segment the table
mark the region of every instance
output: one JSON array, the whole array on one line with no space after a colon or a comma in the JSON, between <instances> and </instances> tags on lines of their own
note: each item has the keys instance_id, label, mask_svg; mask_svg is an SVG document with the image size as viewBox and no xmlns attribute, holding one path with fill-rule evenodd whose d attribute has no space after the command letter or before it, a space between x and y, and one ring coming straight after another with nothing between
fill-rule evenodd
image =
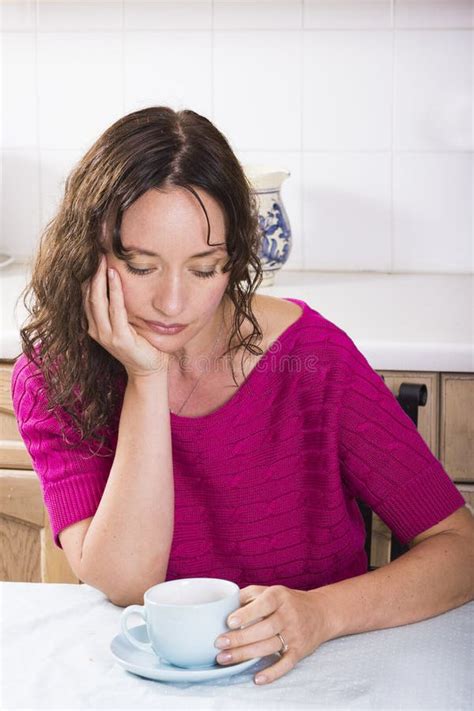
<instances>
[{"instance_id":1,"label":"table","mask_svg":"<svg viewBox=\"0 0 474 711\"><path fill-rule=\"evenodd\" d=\"M0 704L2 709L216 709L283 709L344 709L455 710L474 709L474 602L419 623L338 638L322 645L311 655L300 661L293 671L268 686L258 687L253 682L254 671L270 664L277 657L265 657L253 667L236 676L211 682L174 684L152 681L131 674L120 667L109 651L110 640L119 632L119 619L123 609L110 603L101 592L86 584L79 585L2 582L0 586L1 633Z\"/></svg>"}]
</instances>

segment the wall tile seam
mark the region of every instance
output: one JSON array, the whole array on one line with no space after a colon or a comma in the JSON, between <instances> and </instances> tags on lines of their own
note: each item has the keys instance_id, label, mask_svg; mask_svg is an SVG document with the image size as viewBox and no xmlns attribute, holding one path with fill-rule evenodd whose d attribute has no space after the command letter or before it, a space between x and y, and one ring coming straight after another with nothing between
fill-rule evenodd
<instances>
[{"instance_id":1,"label":"wall tile seam","mask_svg":"<svg viewBox=\"0 0 474 711\"><path fill-rule=\"evenodd\" d=\"M0 29L0 34L38 34L89 33L100 34L105 32L112 33L118 33L123 31L127 33L153 33L158 32L167 33L175 31L185 33L213 32L230 34L238 32L267 33L311 32L332 33L344 32L356 34L361 32L366 33L388 32L392 33L427 32L437 33L458 32L473 33L474 27L450 27L446 28L430 27L397 28L385 27L378 28L350 27L319 28L277 27L257 28L253 27L239 26L227 29L210 26L206 28L187 28L177 25L161 28L140 27L132 28L128 27L112 29L105 27L100 28L96 27L45 29L38 28L33 29L13 28L4 28Z\"/></svg>"}]
</instances>

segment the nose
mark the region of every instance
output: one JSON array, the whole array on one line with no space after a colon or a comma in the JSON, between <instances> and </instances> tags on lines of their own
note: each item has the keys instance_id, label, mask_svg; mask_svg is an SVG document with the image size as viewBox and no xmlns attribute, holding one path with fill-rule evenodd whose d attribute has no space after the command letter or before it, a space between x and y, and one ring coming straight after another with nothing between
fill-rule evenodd
<instances>
[{"instance_id":1,"label":"nose","mask_svg":"<svg viewBox=\"0 0 474 711\"><path fill-rule=\"evenodd\" d=\"M182 313L185 301L184 284L179 274L168 272L160 275L153 293L153 299L152 304L157 314L163 316L167 319L178 316Z\"/></svg>"}]
</instances>

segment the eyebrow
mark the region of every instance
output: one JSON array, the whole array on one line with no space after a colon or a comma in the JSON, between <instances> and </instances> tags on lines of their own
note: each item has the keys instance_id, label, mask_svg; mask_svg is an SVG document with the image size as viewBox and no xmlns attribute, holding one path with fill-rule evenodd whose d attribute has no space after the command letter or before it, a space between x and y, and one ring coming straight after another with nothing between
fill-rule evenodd
<instances>
[{"instance_id":1,"label":"eyebrow","mask_svg":"<svg viewBox=\"0 0 474 711\"><path fill-rule=\"evenodd\" d=\"M220 246L215 247L215 248L192 255L190 258L191 259L208 256L216 253L220 251L225 251L225 248ZM134 253L148 256L159 257L160 255L151 251L138 248L139 247L130 246L126 250Z\"/></svg>"}]
</instances>

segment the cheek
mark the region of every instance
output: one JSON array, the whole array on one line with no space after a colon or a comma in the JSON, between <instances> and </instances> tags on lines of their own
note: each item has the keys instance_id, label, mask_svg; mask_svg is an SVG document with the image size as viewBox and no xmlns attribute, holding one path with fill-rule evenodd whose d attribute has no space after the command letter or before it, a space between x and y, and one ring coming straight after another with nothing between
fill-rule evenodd
<instances>
[{"instance_id":1,"label":"cheek","mask_svg":"<svg viewBox=\"0 0 474 711\"><path fill-rule=\"evenodd\" d=\"M122 293L125 307L128 313L133 313L139 309L146 299L146 289L135 283L131 282L125 277L121 276Z\"/></svg>"},{"instance_id":2,"label":"cheek","mask_svg":"<svg viewBox=\"0 0 474 711\"><path fill-rule=\"evenodd\" d=\"M218 279L219 283L213 284L213 287L209 289L208 293L206 295L206 303L210 311L217 309L223 297L227 287L229 279L229 275L225 275L225 278L221 278L217 277L216 282Z\"/></svg>"}]
</instances>

